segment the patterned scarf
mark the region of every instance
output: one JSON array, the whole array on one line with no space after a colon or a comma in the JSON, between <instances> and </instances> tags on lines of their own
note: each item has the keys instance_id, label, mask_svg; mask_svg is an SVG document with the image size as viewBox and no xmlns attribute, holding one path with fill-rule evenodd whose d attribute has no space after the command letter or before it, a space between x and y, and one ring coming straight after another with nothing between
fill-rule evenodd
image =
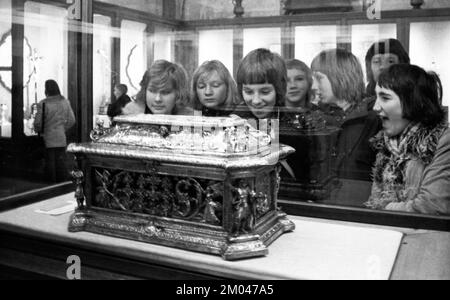
<instances>
[{"instance_id":1,"label":"patterned scarf","mask_svg":"<svg viewBox=\"0 0 450 300\"><path fill-rule=\"evenodd\" d=\"M427 128L420 124L410 124L398 138L389 138L382 131L370 141L373 147L378 153L373 172L374 182L377 187L381 189L379 195L372 195L366 206L377 209L382 209L388 204L392 202L402 202L407 200L408 190L406 186L406 168L409 161L413 159L418 159L425 165L430 164L433 159L436 150L440 139L444 132L448 127L448 123L443 123L433 128Z\"/></svg>"}]
</instances>

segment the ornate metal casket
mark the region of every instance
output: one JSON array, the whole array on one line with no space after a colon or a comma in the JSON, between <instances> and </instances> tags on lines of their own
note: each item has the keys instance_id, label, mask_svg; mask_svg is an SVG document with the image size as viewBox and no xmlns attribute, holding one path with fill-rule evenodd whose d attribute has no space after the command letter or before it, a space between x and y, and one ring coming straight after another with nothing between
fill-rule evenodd
<instances>
[{"instance_id":1,"label":"ornate metal casket","mask_svg":"<svg viewBox=\"0 0 450 300\"><path fill-rule=\"evenodd\" d=\"M93 142L69 145L68 152L75 155L78 167L72 173L77 186L76 193L78 208L72 217L69 226L71 232L86 231L197 251L221 255L225 260L231 260L266 255L270 244L283 233L294 230L294 225L277 206L277 195L280 183L280 161L295 151L292 147L275 144L269 135L250 127L246 120L238 118L208 118L204 117L140 115L129 117L119 117L115 119L117 125L109 129L96 128L91 135Z\"/></svg>"}]
</instances>

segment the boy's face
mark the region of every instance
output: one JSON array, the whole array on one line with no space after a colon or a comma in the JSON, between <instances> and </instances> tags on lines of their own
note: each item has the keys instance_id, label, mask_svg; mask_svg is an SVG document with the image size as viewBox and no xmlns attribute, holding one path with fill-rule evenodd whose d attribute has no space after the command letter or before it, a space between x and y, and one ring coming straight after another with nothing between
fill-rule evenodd
<instances>
[{"instance_id":1,"label":"boy's face","mask_svg":"<svg viewBox=\"0 0 450 300\"><path fill-rule=\"evenodd\" d=\"M276 104L276 92L275 88L272 84L266 83L264 84L251 84L243 85L242 92L243 97L245 102L254 116L260 119L266 118L272 113L274 108Z\"/></svg>"},{"instance_id":2,"label":"boy's face","mask_svg":"<svg viewBox=\"0 0 450 300\"><path fill-rule=\"evenodd\" d=\"M177 97L176 93L172 86L168 85L162 88L154 88L151 81L147 89L146 102L148 107L153 114L160 115L164 114L167 115L173 114L174 109L176 105Z\"/></svg>"}]
</instances>

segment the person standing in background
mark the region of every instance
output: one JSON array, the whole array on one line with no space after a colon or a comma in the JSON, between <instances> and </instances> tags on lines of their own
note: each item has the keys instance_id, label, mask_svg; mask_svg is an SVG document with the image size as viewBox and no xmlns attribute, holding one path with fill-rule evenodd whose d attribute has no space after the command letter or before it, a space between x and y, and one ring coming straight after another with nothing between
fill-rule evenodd
<instances>
[{"instance_id":1,"label":"person standing in background","mask_svg":"<svg viewBox=\"0 0 450 300\"><path fill-rule=\"evenodd\" d=\"M34 126L36 132L41 133L44 139L46 150L45 163L46 173L50 182L62 182L67 180L68 174L66 167L66 153L67 141L66 132L75 125L75 117L69 101L62 96L57 82L53 80L47 80L45 83L45 92L46 98L39 102Z\"/></svg>"}]
</instances>

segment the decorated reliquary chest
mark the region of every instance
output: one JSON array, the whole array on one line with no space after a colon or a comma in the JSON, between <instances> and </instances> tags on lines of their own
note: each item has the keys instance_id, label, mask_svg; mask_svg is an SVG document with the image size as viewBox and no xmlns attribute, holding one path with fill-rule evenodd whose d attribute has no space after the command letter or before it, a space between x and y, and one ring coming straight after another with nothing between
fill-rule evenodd
<instances>
[{"instance_id":1,"label":"decorated reliquary chest","mask_svg":"<svg viewBox=\"0 0 450 300\"><path fill-rule=\"evenodd\" d=\"M71 219L69 226L71 232L86 231L190 250L220 255L228 261L268 254L268 246L283 233L294 230L294 225L278 207L277 196L280 185L280 161L295 151L291 147L278 144L271 136L270 131L258 131L241 118L214 118L187 116L175 116L140 115L115 118L116 126L108 129L98 128L91 133L92 143L70 144L67 151L76 156L77 167L72 173L76 186L77 209Z\"/></svg>"}]
</instances>

